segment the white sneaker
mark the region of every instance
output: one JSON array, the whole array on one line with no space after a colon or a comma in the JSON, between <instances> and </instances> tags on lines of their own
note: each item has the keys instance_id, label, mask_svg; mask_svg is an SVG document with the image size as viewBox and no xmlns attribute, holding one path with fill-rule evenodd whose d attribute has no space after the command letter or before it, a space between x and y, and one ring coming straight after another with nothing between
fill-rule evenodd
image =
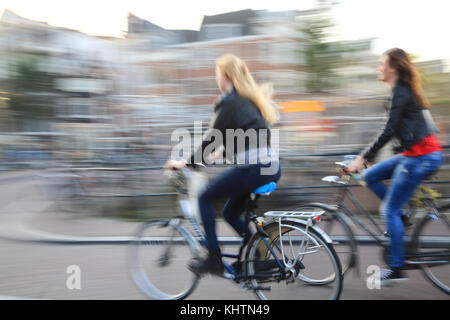
<instances>
[{"instance_id":1,"label":"white sneaker","mask_svg":"<svg viewBox=\"0 0 450 320\"><path fill-rule=\"evenodd\" d=\"M399 268L392 267L394 268L390 269L381 269L380 276L380 284L383 286L388 286L396 282L408 281L408 278L404 272Z\"/></svg>"}]
</instances>

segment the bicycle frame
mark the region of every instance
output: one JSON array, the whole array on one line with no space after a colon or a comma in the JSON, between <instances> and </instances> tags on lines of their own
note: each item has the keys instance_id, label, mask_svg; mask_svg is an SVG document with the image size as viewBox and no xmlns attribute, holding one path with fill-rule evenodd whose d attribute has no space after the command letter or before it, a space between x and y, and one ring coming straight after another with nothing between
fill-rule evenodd
<instances>
[{"instance_id":1,"label":"bicycle frame","mask_svg":"<svg viewBox=\"0 0 450 320\"><path fill-rule=\"evenodd\" d=\"M362 221L359 216L345 206L344 201L347 198L358 210L361 213L369 220L372 226L374 226L379 234L383 234L383 231L369 213L364 207L363 205L350 189L350 186L345 185L338 188L342 188L341 189L336 199L337 204L337 208L334 210L339 210L349 217L352 221L357 223L366 233L374 239L378 246L386 247L387 242L378 235L371 231ZM436 215L436 206L433 201L429 200L423 200L424 206L425 208L429 208L431 212L427 214L432 214ZM415 211L411 214L414 215ZM326 209L333 208L331 207Z\"/></svg>"},{"instance_id":2,"label":"bicycle frame","mask_svg":"<svg viewBox=\"0 0 450 320\"><path fill-rule=\"evenodd\" d=\"M381 237L377 235L369 229L359 217L344 205L345 198L349 199L354 206L358 209L361 214L362 212L364 216L369 219L370 223L374 226L379 234L383 234L383 231L369 213L364 207L363 205L350 189L350 186L343 186L337 198L337 209L342 210L351 220L355 222L369 235L376 241L379 246L385 246L385 241Z\"/></svg>"},{"instance_id":3,"label":"bicycle frame","mask_svg":"<svg viewBox=\"0 0 450 320\"><path fill-rule=\"evenodd\" d=\"M242 274L238 274L236 270L229 264L226 261L222 260L224 267L226 271L225 276L230 279L235 280L248 280L254 278L258 278L279 277L281 280L293 266L286 263L287 259L284 253L284 249L274 242L274 249L269 242L269 236L259 225L255 214L253 210L256 208L256 201L259 196L253 194L249 195L244 216L249 223L252 222L256 229L258 234L267 248L277 265L283 272L273 273L257 273L250 275ZM206 247L206 239L204 234L201 229L198 213L194 212L189 197L197 198L197 194L191 194L189 190L178 188L179 196L178 203L184 217L188 222L193 232L193 237L200 246ZM232 258L240 261L244 250L248 243L244 242L240 245L239 254L222 253L222 258ZM184 177L192 179L201 179L193 175L186 169L182 169L181 173ZM307 226L306 230L310 227L323 236L325 235L323 231L316 227L312 224ZM283 259L278 258L275 249L280 253ZM331 243L331 239L326 236L325 238L327 242ZM294 264L298 262L298 255ZM299 220L296 222L306 223ZM308 236L307 231L304 235Z\"/></svg>"},{"instance_id":4,"label":"bicycle frame","mask_svg":"<svg viewBox=\"0 0 450 320\"><path fill-rule=\"evenodd\" d=\"M200 224L196 219L194 214L191 209L188 199L179 199L178 202L184 216L188 222L193 231L195 239L201 247L206 247L206 239L204 234L201 230ZM280 276L279 272L275 274L271 273L269 274L267 273L255 274L250 276L246 275L239 275L235 269L229 264L226 261L222 260L224 267L228 274L225 274L226 277L233 280L247 280L258 277L263 278L275 276ZM284 268L283 262L279 260L274 251L270 245L265 237L262 237L264 243L275 260L280 268L283 270ZM243 242L239 250L239 254L222 253L222 257L233 258L237 260L241 259L243 250L247 244ZM275 245L276 249L282 253L282 249L276 244ZM246 215L248 222L252 221L248 218L249 210L246 210Z\"/></svg>"},{"instance_id":5,"label":"bicycle frame","mask_svg":"<svg viewBox=\"0 0 450 320\"><path fill-rule=\"evenodd\" d=\"M314 203L315 206L321 207L327 210L342 214L344 217L348 217L353 223L355 222L370 236L374 239L377 245L383 248L387 251L389 248L389 241L384 240L382 237L374 233L355 213L345 206L344 201L347 198L357 209L361 213L365 216L376 229L379 234L383 234L383 230L378 225L368 212L363 205L350 189L351 186L344 182L336 180L339 178L335 176L333 177L327 177L322 180L339 184L339 191L337 194L336 199L337 205L331 206L320 203ZM424 258L448 258L448 253L440 251L425 253L427 254L408 253L408 249L414 246L413 240L416 236L414 228L411 237L411 241L405 242L405 259ZM433 200L429 199L421 199L421 207L426 208L427 212L426 217L436 220L439 215L437 208ZM424 261L408 261L408 268L413 269L420 268L420 265L425 264L432 264L436 265L448 263L448 260L434 260ZM348 180L351 175L356 181L360 181L359 177L344 173L344 178L340 178L343 180ZM414 210L410 216L413 216L417 213Z\"/></svg>"}]
</instances>

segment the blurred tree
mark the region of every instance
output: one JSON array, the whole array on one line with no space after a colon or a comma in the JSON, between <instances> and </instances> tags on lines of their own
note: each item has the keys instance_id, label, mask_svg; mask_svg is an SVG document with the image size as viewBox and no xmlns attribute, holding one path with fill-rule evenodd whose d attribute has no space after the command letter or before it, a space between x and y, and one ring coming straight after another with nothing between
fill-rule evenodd
<instances>
[{"instance_id":1,"label":"blurred tree","mask_svg":"<svg viewBox=\"0 0 450 320\"><path fill-rule=\"evenodd\" d=\"M450 104L450 91L447 89L450 88L450 72L434 73L427 73L422 70L421 74L421 78L424 89L425 94L429 100L430 104L433 106L444 106L448 107Z\"/></svg>"},{"instance_id":2,"label":"blurred tree","mask_svg":"<svg viewBox=\"0 0 450 320\"><path fill-rule=\"evenodd\" d=\"M21 61L14 66L12 76L9 80L9 87L10 94L9 107L14 113L22 130L26 129L26 123L38 119L51 118L54 114L54 99L52 95L55 91L55 80L51 73L44 71L38 69L36 60L25 60Z\"/></svg>"},{"instance_id":3,"label":"blurred tree","mask_svg":"<svg viewBox=\"0 0 450 320\"><path fill-rule=\"evenodd\" d=\"M329 42L329 32L334 25L331 16L331 11L338 3L337 1L323 0L317 0L316 7L303 13L300 21L301 25L299 29L304 36L306 42L302 42L303 50L299 53L303 56L304 66L307 73L307 77L305 85L307 90L314 91L322 91L333 87L337 84L334 69L339 66L342 60L342 54L346 49L337 43Z\"/></svg>"}]
</instances>

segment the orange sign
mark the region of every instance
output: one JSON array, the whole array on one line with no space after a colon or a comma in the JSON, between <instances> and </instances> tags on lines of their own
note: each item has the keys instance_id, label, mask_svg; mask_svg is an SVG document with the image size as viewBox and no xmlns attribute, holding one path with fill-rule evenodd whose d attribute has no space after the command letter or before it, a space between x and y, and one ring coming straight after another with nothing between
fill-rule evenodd
<instances>
[{"instance_id":1,"label":"orange sign","mask_svg":"<svg viewBox=\"0 0 450 320\"><path fill-rule=\"evenodd\" d=\"M281 106L281 112L320 112L325 110L325 109L319 101L285 101L278 104Z\"/></svg>"}]
</instances>

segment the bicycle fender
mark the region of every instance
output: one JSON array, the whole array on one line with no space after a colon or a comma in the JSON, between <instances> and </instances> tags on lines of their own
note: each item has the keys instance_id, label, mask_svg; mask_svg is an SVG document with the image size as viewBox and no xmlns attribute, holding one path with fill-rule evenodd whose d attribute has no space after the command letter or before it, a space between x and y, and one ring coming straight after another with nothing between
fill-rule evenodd
<instances>
[{"instance_id":1,"label":"bicycle fender","mask_svg":"<svg viewBox=\"0 0 450 320\"><path fill-rule=\"evenodd\" d=\"M356 226L352 219L340 210L341 209L349 211L351 211L345 207L343 208L339 208L338 206L334 205L330 205L323 203L315 202L311 202L313 203L306 204L309 205L316 206L325 210L330 211L341 217L344 221L352 230L352 231L355 230Z\"/></svg>"},{"instance_id":2,"label":"bicycle fender","mask_svg":"<svg viewBox=\"0 0 450 320\"><path fill-rule=\"evenodd\" d=\"M331 211L336 212L338 209L339 208L335 205L329 205L324 203L314 202L313 203L309 203L309 205L311 205L319 207L324 209L328 211Z\"/></svg>"},{"instance_id":3,"label":"bicycle fender","mask_svg":"<svg viewBox=\"0 0 450 320\"><path fill-rule=\"evenodd\" d=\"M333 243L332 239L319 227L317 225L309 226L308 225L307 221L302 220L298 219L286 218L288 219L283 219L283 221L290 221L303 224L304 225L310 229L312 229L317 233L323 237L326 243L331 244Z\"/></svg>"},{"instance_id":4,"label":"bicycle fender","mask_svg":"<svg viewBox=\"0 0 450 320\"><path fill-rule=\"evenodd\" d=\"M336 211L336 215L337 214L345 221L352 231L356 230L357 227L353 220L349 217L349 213L347 212L351 212L347 207L343 206L342 208L341 206L342 211Z\"/></svg>"}]
</instances>

